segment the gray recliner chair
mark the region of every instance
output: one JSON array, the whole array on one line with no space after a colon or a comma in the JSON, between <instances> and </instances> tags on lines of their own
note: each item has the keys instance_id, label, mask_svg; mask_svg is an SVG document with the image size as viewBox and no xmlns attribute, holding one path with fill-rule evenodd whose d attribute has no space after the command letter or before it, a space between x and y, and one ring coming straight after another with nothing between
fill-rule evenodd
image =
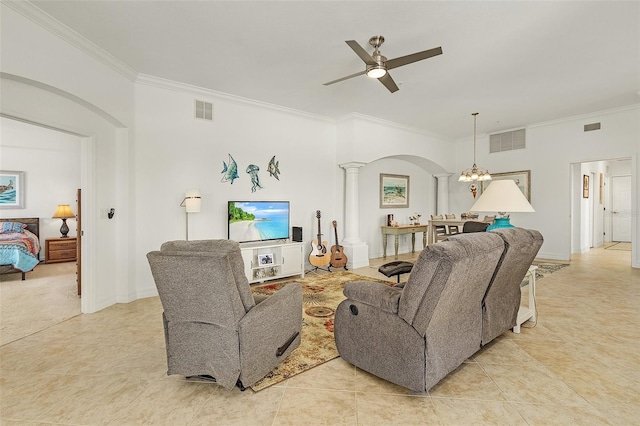
<instances>
[{"instance_id":1,"label":"gray recliner chair","mask_svg":"<svg viewBox=\"0 0 640 426\"><path fill-rule=\"evenodd\" d=\"M348 283L343 292L348 298L338 306L335 316L334 334L340 356L349 363L384 379L418 392L425 392L481 348L482 322L482 301L505 247L503 239L495 233L471 233L459 235L424 249L416 262L404 287L389 287L384 284L363 281Z\"/></svg>"},{"instance_id":2,"label":"gray recliner chair","mask_svg":"<svg viewBox=\"0 0 640 426\"><path fill-rule=\"evenodd\" d=\"M300 334L302 322L302 292L300 283L289 284L270 296L259 300L255 300L244 272L244 265L238 243L226 240L204 240L200 241L175 241L164 243L159 251L151 251L147 256L164 310L163 314L168 368L167 375L202 376L211 377L222 386L229 389L237 385L243 390L260 380L287 357L300 343Z\"/></svg>"}]
</instances>

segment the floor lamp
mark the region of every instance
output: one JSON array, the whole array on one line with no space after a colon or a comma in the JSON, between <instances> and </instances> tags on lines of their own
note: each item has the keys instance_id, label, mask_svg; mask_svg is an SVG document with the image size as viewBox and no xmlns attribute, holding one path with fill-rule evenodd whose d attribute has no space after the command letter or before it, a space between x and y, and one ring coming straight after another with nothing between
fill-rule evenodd
<instances>
[{"instance_id":1,"label":"floor lamp","mask_svg":"<svg viewBox=\"0 0 640 426\"><path fill-rule=\"evenodd\" d=\"M183 200L180 205L181 207L185 207L186 217L186 241L189 241L189 213L195 213L200 212L201 206L201 196L199 190L192 189L187 191Z\"/></svg>"},{"instance_id":2,"label":"floor lamp","mask_svg":"<svg viewBox=\"0 0 640 426\"><path fill-rule=\"evenodd\" d=\"M535 211L520 189L513 180L493 180L471 208L471 211L488 212L498 212L501 217L496 217L494 223L487 228L488 231L493 229L514 227L510 222L509 214L506 212L535 212Z\"/></svg>"}]
</instances>

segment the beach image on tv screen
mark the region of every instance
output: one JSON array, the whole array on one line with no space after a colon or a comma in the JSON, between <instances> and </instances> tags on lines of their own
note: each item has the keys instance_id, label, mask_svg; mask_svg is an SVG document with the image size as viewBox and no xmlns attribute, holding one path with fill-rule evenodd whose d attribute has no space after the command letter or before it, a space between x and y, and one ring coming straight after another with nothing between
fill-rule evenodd
<instances>
[{"instance_id":1,"label":"beach image on tv screen","mask_svg":"<svg viewBox=\"0 0 640 426\"><path fill-rule=\"evenodd\" d=\"M279 239L285 239L289 237L289 202L262 202L229 202L229 239L239 242L257 241Z\"/></svg>"}]
</instances>

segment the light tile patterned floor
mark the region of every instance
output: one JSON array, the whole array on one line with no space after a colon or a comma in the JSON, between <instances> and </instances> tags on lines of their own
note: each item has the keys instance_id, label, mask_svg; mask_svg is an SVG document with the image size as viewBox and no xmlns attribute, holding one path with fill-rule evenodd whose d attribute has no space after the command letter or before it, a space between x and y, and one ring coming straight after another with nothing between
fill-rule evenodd
<instances>
[{"instance_id":1,"label":"light tile patterned floor","mask_svg":"<svg viewBox=\"0 0 640 426\"><path fill-rule=\"evenodd\" d=\"M227 390L210 383L188 383L179 377L167 377L160 303L156 297L114 306L91 315L81 315L0 348L0 416L2 425L60 424L277 425L317 424L322 425L459 425L482 424L515 425L640 425L640 270L630 268L630 252L596 249L574 257L570 266L538 281L538 324L518 335L507 332L475 355L426 394L415 394L353 367L339 358L260 392ZM362 275L378 276L377 267L383 260L372 261L372 266L353 271Z\"/></svg>"}]
</instances>

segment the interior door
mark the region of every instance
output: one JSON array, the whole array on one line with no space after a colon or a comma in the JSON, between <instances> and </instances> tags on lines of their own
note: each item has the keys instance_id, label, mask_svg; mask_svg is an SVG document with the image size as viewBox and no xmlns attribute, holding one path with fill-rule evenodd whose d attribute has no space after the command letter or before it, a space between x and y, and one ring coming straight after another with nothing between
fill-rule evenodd
<instances>
[{"instance_id":1,"label":"interior door","mask_svg":"<svg viewBox=\"0 0 640 426\"><path fill-rule=\"evenodd\" d=\"M612 206L611 210L612 214L612 241L623 242L631 242L631 176L612 176L611 181Z\"/></svg>"},{"instance_id":2,"label":"interior door","mask_svg":"<svg viewBox=\"0 0 640 426\"><path fill-rule=\"evenodd\" d=\"M77 293L80 297L81 293L81 262L82 232L81 197L81 189L77 189L77 201L76 209L77 215L76 219L77 229L76 236L77 234L77 246L76 267Z\"/></svg>"}]
</instances>

